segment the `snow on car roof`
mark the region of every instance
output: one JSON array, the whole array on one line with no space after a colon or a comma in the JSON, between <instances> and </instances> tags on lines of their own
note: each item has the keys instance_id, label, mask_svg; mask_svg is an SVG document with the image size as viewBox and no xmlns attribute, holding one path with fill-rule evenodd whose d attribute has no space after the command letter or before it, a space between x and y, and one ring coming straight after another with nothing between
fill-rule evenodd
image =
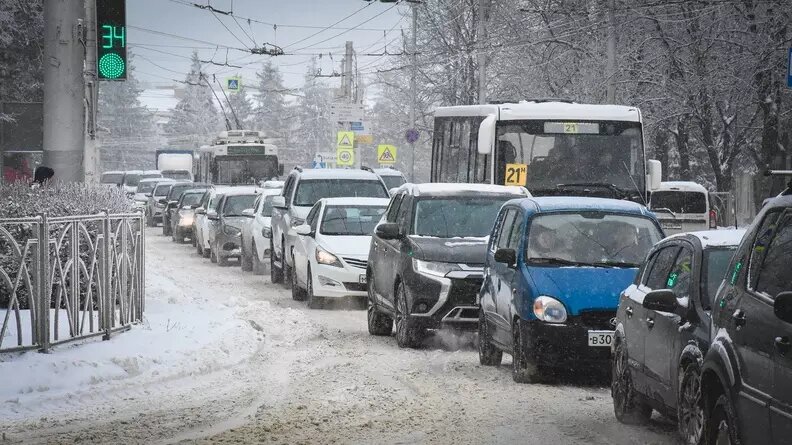
<instances>
[{"instance_id":1,"label":"snow on car roof","mask_svg":"<svg viewBox=\"0 0 792 445\"><path fill-rule=\"evenodd\" d=\"M351 206L355 205L366 206L387 206L391 200L387 198L352 197L336 197L334 198L325 198L321 199L326 205L343 206Z\"/></svg>"},{"instance_id":2,"label":"snow on car roof","mask_svg":"<svg viewBox=\"0 0 792 445\"><path fill-rule=\"evenodd\" d=\"M259 194L264 190L260 187L244 186L235 186L233 187L229 187L221 192L226 196L249 195L255 194Z\"/></svg>"},{"instance_id":3,"label":"snow on car roof","mask_svg":"<svg viewBox=\"0 0 792 445\"><path fill-rule=\"evenodd\" d=\"M438 107L435 111L435 117L452 116L468 116L472 115L485 116L491 114L497 115L499 120L526 120L530 119L553 120L571 119L576 120L607 120L641 122L641 115L639 109L631 106L574 103L562 102L541 102L522 101L515 103Z\"/></svg>"},{"instance_id":4,"label":"snow on car roof","mask_svg":"<svg viewBox=\"0 0 792 445\"><path fill-rule=\"evenodd\" d=\"M707 193L707 189L702 185L695 182L689 181L665 181L660 183L660 187L654 191L687 191Z\"/></svg>"},{"instance_id":5,"label":"snow on car roof","mask_svg":"<svg viewBox=\"0 0 792 445\"><path fill-rule=\"evenodd\" d=\"M681 233L670 236L668 239L675 238L682 238L686 236L695 236L700 241L703 248L736 246L739 245L746 231L745 229L721 229L719 230L713 230Z\"/></svg>"},{"instance_id":6,"label":"snow on car roof","mask_svg":"<svg viewBox=\"0 0 792 445\"><path fill-rule=\"evenodd\" d=\"M375 173L382 176L403 176L402 172L399 171L391 168L375 168L377 169L373 169L374 173Z\"/></svg>"},{"instance_id":7,"label":"snow on car roof","mask_svg":"<svg viewBox=\"0 0 792 445\"><path fill-rule=\"evenodd\" d=\"M355 169L303 169L300 175L300 179L352 179L375 180L379 180L376 174L368 171Z\"/></svg>"},{"instance_id":8,"label":"snow on car roof","mask_svg":"<svg viewBox=\"0 0 792 445\"><path fill-rule=\"evenodd\" d=\"M401 185L398 190L409 190L417 196L424 195L436 195L460 193L482 193L519 195L527 197L531 196L527 189L517 186L507 186L488 184L450 183L426 183L418 184L409 183Z\"/></svg>"},{"instance_id":9,"label":"snow on car roof","mask_svg":"<svg viewBox=\"0 0 792 445\"><path fill-rule=\"evenodd\" d=\"M163 180L168 178L145 178L140 180L140 183L153 183L168 182L173 180Z\"/></svg>"},{"instance_id":10,"label":"snow on car roof","mask_svg":"<svg viewBox=\"0 0 792 445\"><path fill-rule=\"evenodd\" d=\"M577 211L606 211L639 214L647 216L652 215L643 205L630 201L605 198L581 197L565 197L536 197L520 200L520 204L524 207L535 206L536 210L543 212L562 211L566 210Z\"/></svg>"}]
</instances>

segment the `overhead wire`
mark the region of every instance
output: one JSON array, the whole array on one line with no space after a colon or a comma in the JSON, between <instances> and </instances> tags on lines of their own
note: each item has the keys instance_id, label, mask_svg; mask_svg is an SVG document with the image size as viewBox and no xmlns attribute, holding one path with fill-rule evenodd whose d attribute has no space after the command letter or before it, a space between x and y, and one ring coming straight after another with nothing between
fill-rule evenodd
<instances>
[{"instance_id":1,"label":"overhead wire","mask_svg":"<svg viewBox=\"0 0 792 445\"><path fill-rule=\"evenodd\" d=\"M320 41L310 45L301 48L295 51L305 50L338 37L344 34L357 28L357 26L349 30L343 31L339 33ZM388 12L399 5L402 0L398 0L398 1L388 8L359 24L358 26L361 26ZM372 3L368 3L369 6Z\"/></svg>"},{"instance_id":2,"label":"overhead wire","mask_svg":"<svg viewBox=\"0 0 792 445\"><path fill-rule=\"evenodd\" d=\"M299 44L316 36L328 30L332 27L354 16L373 4L369 2L362 7L358 9L352 13L337 21L327 27L323 28L316 32L304 38L287 45L283 47L284 49Z\"/></svg>"}]
</instances>

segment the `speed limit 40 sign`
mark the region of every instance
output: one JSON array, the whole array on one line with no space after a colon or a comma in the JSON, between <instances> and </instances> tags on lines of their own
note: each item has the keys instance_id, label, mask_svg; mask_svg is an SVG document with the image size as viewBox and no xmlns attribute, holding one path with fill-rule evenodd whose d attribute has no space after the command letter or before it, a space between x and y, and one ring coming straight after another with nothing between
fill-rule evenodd
<instances>
[{"instance_id":1,"label":"speed limit 40 sign","mask_svg":"<svg viewBox=\"0 0 792 445\"><path fill-rule=\"evenodd\" d=\"M504 182L505 185L518 186L525 186L527 181L527 164L506 164L506 168Z\"/></svg>"}]
</instances>

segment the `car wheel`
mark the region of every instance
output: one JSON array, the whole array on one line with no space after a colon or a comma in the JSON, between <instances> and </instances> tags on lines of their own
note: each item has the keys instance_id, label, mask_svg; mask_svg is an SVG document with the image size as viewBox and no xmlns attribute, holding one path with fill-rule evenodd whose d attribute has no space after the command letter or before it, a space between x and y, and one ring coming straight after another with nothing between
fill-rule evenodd
<instances>
[{"instance_id":1,"label":"car wheel","mask_svg":"<svg viewBox=\"0 0 792 445\"><path fill-rule=\"evenodd\" d=\"M381 336L389 336L393 329L393 319L377 311L373 287L373 276L369 273L368 282L367 315L368 331L370 335Z\"/></svg>"},{"instance_id":2,"label":"car wheel","mask_svg":"<svg viewBox=\"0 0 792 445\"><path fill-rule=\"evenodd\" d=\"M242 250L240 260L241 269L248 272L253 270L253 265L252 260L250 256L244 248L244 243L243 241L241 249Z\"/></svg>"},{"instance_id":3,"label":"car wheel","mask_svg":"<svg viewBox=\"0 0 792 445\"><path fill-rule=\"evenodd\" d=\"M264 263L260 261L259 255L254 241L252 244L252 250L251 254L252 258L252 270L254 275L264 275L265 272L264 267Z\"/></svg>"},{"instance_id":4,"label":"car wheel","mask_svg":"<svg viewBox=\"0 0 792 445\"><path fill-rule=\"evenodd\" d=\"M203 244L197 240L197 236L194 235L193 238L196 249L198 255L203 256L204 256L204 253Z\"/></svg>"},{"instance_id":5,"label":"car wheel","mask_svg":"<svg viewBox=\"0 0 792 445\"><path fill-rule=\"evenodd\" d=\"M739 438L736 413L730 398L727 394L722 394L716 399L707 423L707 435L705 443L709 445L735 445L740 443Z\"/></svg>"},{"instance_id":6,"label":"car wheel","mask_svg":"<svg viewBox=\"0 0 792 445\"><path fill-rule=\"evenodd\" d=\"M210 248L210 261L213 263L217 263L218 261L218 259L216 253L216 245L212 244Z\"/></svg>"},{"instance_id":7,"label":"car wheel","mask_svg":"<svg viewBox=\"0 0 792 445\"><path fill-rule=\"evenodd\" d=\"M196 247L197 245L196 236L194 235L195 231L193 229L193 235L190 236L190 240L191 240L192 247Z\"/></svg>"},{"instance_id":8,"label":"car wheel","mask_svg":"<svg viewBox=\"0 0 792 445\"><path fill-rule=\"evenodd\" d=\"M615 415L618 421L626 424L639 425L647 423L651 416L652 408L642 400L640 395L636 391L632 382L630 369L628 363L628 353L623 341L619 341L616 346L612 359L612 374L611 391L613 402Z\"/></svg>"},{"instance_id":9,"label":"car wheel","mask_svg":"<svg viewBox=\"0 0 792 445\"><path fill-rule=\"evenodd\" d=\"M153 217L150 212L147 212L146 217L146 223L147 227L155 227L155 223L154 222Z\"/></svg>"},{"instance_id":10,"label":"car wheel","mask_svg":"<svg viewBox=\"0 0 792 445\"><path fill-rule=\"evenodd\" d=\"M305 295L307 299L307 304L309 308L314 309L319 309L323 308L323 300L319 297L315 296L313 286L312 273L309 265L308 267L306 283L307 282L306 290Z\"/></svg>"},{"instance_id":11,"label":"car wheel","mask_svg":"<svg viewBox=\"0 0 792 445\"><path fill-rule=\"evenodd\" d=\"M281 254L282 276L283 274L282 282L288 287L291 283L291 277L292 273L291 269L288 265L286 260L285 241L286 240L282 240L281 250Z\"/></svg>"},{"instance_id":12,"label":"car wheel","mask_svg":"<svg viewBox=\"0 0 792 445\"><path fill-rule=\"evenodd\" d=\"M512 374L513 380L517 383L537 383L541 381L541 375L537 366L526 354L525 335L523 332L521 320L517 319L512 328L513 341L512 350Z\"/></svg>"},{"instance_id":13,"label":"car wheel","mask_svg":"<svg viewBox=\"0 0 792 445\"><path fill-rule=\"evenodd\" d=\"M217 259L217 264L221 267L228 267L230 263L229 259L222 254L217 245L216 243L214 249L212 249L213 253L216 252L215 254Z\"/></svg>"},{"instance_id":14,"label":"car wheel","mask_svg":"<svg viewBox=\"0 0 792 445\"><path fill-rule=\"evenodd\" d=\"M503 352L492 345L489 331L489 327L487 323L482 310L480 310L479 319L479 327L478 348L480 364L486 366L499 366L502 361Z\"/></svg>"},{"instance_id":15,"label":"car wheel","mask_svg":"<svg viewBox=\"0 0 792 445\"><path fill-rule=\"evenodd\" d=\"M291 287L292 299L296 301L301 301L305 300L306 293L299 285L297 281L297 274L292 272L291 277Z\"/></svg>"},{"instance_id":16,"label":"car wheel","mask_svg":"<svg viewBox=\"0 0 792 445\"><path fill-rule=\"evenodd\" d=\"M270 277L272 283L281 283L283 280L283 276L282 269L277 267L275 263L274 245L272 239L270 242L271 246L270 251L271 252L270 259ZM283 264L283 260L281 260L281 264Z\"/></svg>"},{"instance_id":17,"label":"car wheel","mask_svg":"<svg viewBox=\"0 0 792 445\"><path fill-rule=\"evenodd\" d=\"M420 331L411 325L408 313L408 308L403 284L399 283L397 290L396 305L396 318L395 322L396 328L396 335L397 343L400 348L417 348L420 344Z\"/></svg>"},{"instance_id":18,"label":"car wheel","mask_svg":"<svg viewBox=\"0 0 792 445\"><path fill-rule=\"evenodd\" d=\"M678 425L679 431L686 445L700 445L703 440L705 425L704 405L701 388L701 374L699 366L696 362L692 362L685 365L684 369L680 370L679 381L677 411Z\"/></svg>"},{"instance_id":19,"label":"car wheel","mask_svg":"<svg viewBox=\"0 0 792 445\"><path fill-rule=\"evenodd\" d=\"M162 235L165 236L169 236L170 234L169 230L170 226L170 224L165 222L167 221L165 219L163 216L162 229Z\"/></svg>"}]
</instances>

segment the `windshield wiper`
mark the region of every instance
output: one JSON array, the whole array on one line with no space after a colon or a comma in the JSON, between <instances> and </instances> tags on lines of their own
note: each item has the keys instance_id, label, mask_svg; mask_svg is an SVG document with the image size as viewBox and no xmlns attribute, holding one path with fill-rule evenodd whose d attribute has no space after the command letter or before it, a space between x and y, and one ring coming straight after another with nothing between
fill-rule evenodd
<instances>
[{"instance_id":1,"label":"windshield wiper","mask_svg":"<svg viewBox=\"0 0 792 445\"><path fill-rule=\"evenodd\" d=\"M600 267L607 267L628 268L635 268L639 266L638 264L629 262L617 261L607 260L605 261L593 262L592 265Z\"/></svg>"},{"instance_id":2,"label":"windshield wiper","mask_svg":"<svg viewBox=\"0 0 792 445\"><path fill-rule=\"evenodd\" d=\"M670 209L665 207L660 207L662 208L652 208L651 211L654 212L660 211L669 213L670 214L675 218L677 217L676 213L671 210Z\"/></svg>"},{"instance_id":3,"label":"windshield wiper","mask_svg":"<svg viewBox=\"0 0 792 445\"><path fill-rule=\"evenodd\" d=\"M531 264L542 264L565 265L574 266L586 264L578 262L564 259L556 257L531 257L526 261Z\"/></svg>"}]
</instances>

